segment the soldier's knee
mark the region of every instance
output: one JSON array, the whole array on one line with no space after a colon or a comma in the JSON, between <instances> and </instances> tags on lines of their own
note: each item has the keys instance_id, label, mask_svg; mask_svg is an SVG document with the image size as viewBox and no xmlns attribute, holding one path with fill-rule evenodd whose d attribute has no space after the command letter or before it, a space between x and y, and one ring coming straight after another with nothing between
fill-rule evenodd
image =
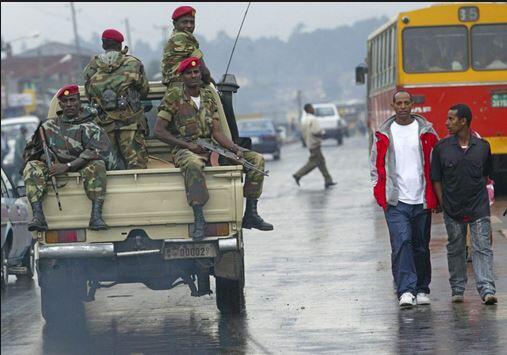
<instances>
[{"instance_id":1,"label":"soldier's knee","mask_svg":"<svg viewBox=\"0 0 507 355\"><path fill-rule=\"evenodd\" d=\"M27 162L25 167L23 170L23 175L24 177L28 177L34 175L34 174L39 175L43 175L46 168L45 164L43 162L35 160L33 160Z\"/></svg>"}]
</instances>

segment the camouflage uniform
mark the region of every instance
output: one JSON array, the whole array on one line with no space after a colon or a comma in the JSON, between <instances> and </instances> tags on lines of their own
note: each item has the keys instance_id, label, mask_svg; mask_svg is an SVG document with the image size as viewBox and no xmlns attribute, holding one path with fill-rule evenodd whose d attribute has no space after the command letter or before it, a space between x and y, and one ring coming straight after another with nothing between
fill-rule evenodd
<instances>
[{"instance_id":1,"label":"camouflage uniform","mask_svg":"<svg viewBox=\"0 0 507 355\"><path fill-rule=\"evenodd\" d=\"M82 116L77 119L69 119L61 113L56 119L45 121L42 125L45 133L47 145L52 154L51 160L60 163L68 163L80 157L88 162L78 171L83 178L85 191L89 199L103 201L106 193L106 163L109 168L115 168L115 160L111 151L111 146L107 134L91 120L89 115ZM49 178L49 172L37 130L25 149L24 157L26 164L23 174L27 196L30 203L40 202L47 190Z\"/></svg>"},{"instance_id":2,"label":"camouflage uniform","mask_svg":"<svg viewBox=\"0 0 507 355\"><path fill-rule=\"evenodd\" d=\"M185 59L191 57L203 58L203 54L199 47L199 43L193 34L185 31L181 31L174 29L170 38L164 48L161 67L163 78L163 85L170 85L175 84L181 86L181 75L176 72L176 70L180 62Z\"/></svg>"},{"instance_id":3,"label":"camouflage uniform","mask_svg":"<svg viewBox=\"0 0 507 355\"><path fill-rule=\"evenodd\" d=\"M99 109L98 124L105 129L112 144L113 153L125 162L127 169L146 168L148 161L148 154L144 137L147 132L148 128L143 112L141 101L149 92L149 84L142 63L135 57L116 51L109 51L93 58L84 70L85 86L86 94L92 103L98 105ZM113 92L112 98L107 96Z\"/></svg>"},{"instance_id":4,"label":"camouflage uniform","mask_svg":"<svg viewBox=\"0 0 507 355\"><path fill-rule=\"evenodd\" d=\"M170 122L169 128L171 133L177 138L187 141L194 141L198 138L212 139L212 122L219 119L217 105L210 90L206 88L200 88L200 94L201 102L199 110L193 101L184 92L179 86L168 89L159 107L158 117ZM198 155L189 150L178 147L171 147L175 165L181 168L184 177L188 203L192 206L205 204L209 197L203 170L209 154ZM250 170L246 174L244 193L244 197L257 199L261 196L264 177L261 173ZM260 170L264 170L264 158L258 153L251 151L244 151L243 155L245 159L253 164Z\"/></svg>"}]
</instances>

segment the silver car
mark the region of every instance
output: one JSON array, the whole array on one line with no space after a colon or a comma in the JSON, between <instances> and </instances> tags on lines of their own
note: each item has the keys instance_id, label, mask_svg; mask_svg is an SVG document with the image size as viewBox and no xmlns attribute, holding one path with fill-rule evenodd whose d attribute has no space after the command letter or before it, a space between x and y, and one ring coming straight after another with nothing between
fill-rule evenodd
<instances>
[{"instance_id":1,"label":"silver car","mask_svg":"<svg viewBox=\"0 0 507 355\"><path fill-rule=\"evenodd\" d=\"M11 181L2 168L1 171L1 285L2 291L7 290L8 278L10 274L16 275L18 279L32 279L34 274L35 261L34 248L35 241L28 229L28 225L30 217L29 205L26 197L19 195L17 189L12 185Z\"/></svg>"}]
</instances>

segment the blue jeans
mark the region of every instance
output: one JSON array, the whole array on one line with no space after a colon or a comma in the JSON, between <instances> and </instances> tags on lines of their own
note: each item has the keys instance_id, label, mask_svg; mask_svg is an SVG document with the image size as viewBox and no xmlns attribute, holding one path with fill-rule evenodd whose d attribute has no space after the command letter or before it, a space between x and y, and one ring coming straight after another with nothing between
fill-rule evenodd
<instances>
[{"instance_id":1,"label":"blue jeans","mask_svg":"<svg viewBox=\"0 0 507 355\"><path fill-rule=\"evenodd\" d=\"M431 268L429 244L430 240L431 216L431 211L423 208L423 204L412 205L401 202L398 202L397 206L388 205L385 215L390 235L391 249L392 272L397 288L397 293L399 298L404 292L409 292L415 295L418 293L430 293L429 285L431 281Z\"/></svg>"},{"instance_id":2,"label":"blue jeans","mask_svg":"<svg viewBox=\"0 0 507 355\"><path fill-rule=\"evenodd\" d=\"M484 217L469 223L461 223L456 221L450 217L444 211L444 220L448 236L447 253L448 265L452 295L463 295L467 279L466 238L467 224L470 228L472 247L472 264L475 276L477 289L482 299L488 294L495 294L495 286L493 272L493 254L490 237L491 230L490 217Z\"/></svg>"}]
</instances>

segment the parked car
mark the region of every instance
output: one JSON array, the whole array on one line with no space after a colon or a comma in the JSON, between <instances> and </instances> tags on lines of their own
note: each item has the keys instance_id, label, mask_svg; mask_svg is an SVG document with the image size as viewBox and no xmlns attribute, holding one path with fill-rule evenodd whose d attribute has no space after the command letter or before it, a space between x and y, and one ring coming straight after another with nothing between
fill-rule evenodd
<instances>
[{"instance_id":1,"label":"parked car","mask_svg":"<svg viewBox=\"0 0 507 355\"><path fill-rule=\"evenodd\" d=\"M28 225L30 217L28 201L25 196L20 196L16 188L12 185L11 181L2 168L1 171L1 287L3 292L7 287L9 274L14 274L19 279L32 279L35 271L35 264L34 247L35 241L28 229Z\"/></svg>"},{"instance_id":2,"label":"parked car","mask_svg":"<svg viewBox=\"0 0 507 355\"><path fill-rule=\"evenodd\" d=\"M279 160L281 156L280 142L273 121L269 119L255 119L251 120L242 120L237 122L240 137L250 137L252 141L252 150L261 153L267 153L272 154L275 160Z\"/></svg>"},{"instance_id":3,"label":"parked car","mask_svg":"<svg viewBox=\"0 0 507 355\"><path fill-rule=\"evenodd\" d=\"M21 175L19 173L23 163L22 157L26 141L29 140L39 124L39 119L35 116L21 116L23 117L7 118L1 119L2 143L2 158L1 166L15 187L21 179Z\"/></svg>"},{"instance_id":4,"label":"parked car","mask_svg":"<svg viewBox=\"0 0 507 355\"><path fill-rule=\"evenodd\" d=\"M336 139L338 144L339 145L343 144L343 140L344 132L346 124L342 118L341 118L335 105L331 103L323 103L321 104L312 104L315 110L315 115L318 119L321 127L325 132L323 139ZM301 117L301 123L303 123L305 119L306 115L303 110ZM305 145L303 138L301 138L304 147Z\"/></svg>"}]
</instances>

